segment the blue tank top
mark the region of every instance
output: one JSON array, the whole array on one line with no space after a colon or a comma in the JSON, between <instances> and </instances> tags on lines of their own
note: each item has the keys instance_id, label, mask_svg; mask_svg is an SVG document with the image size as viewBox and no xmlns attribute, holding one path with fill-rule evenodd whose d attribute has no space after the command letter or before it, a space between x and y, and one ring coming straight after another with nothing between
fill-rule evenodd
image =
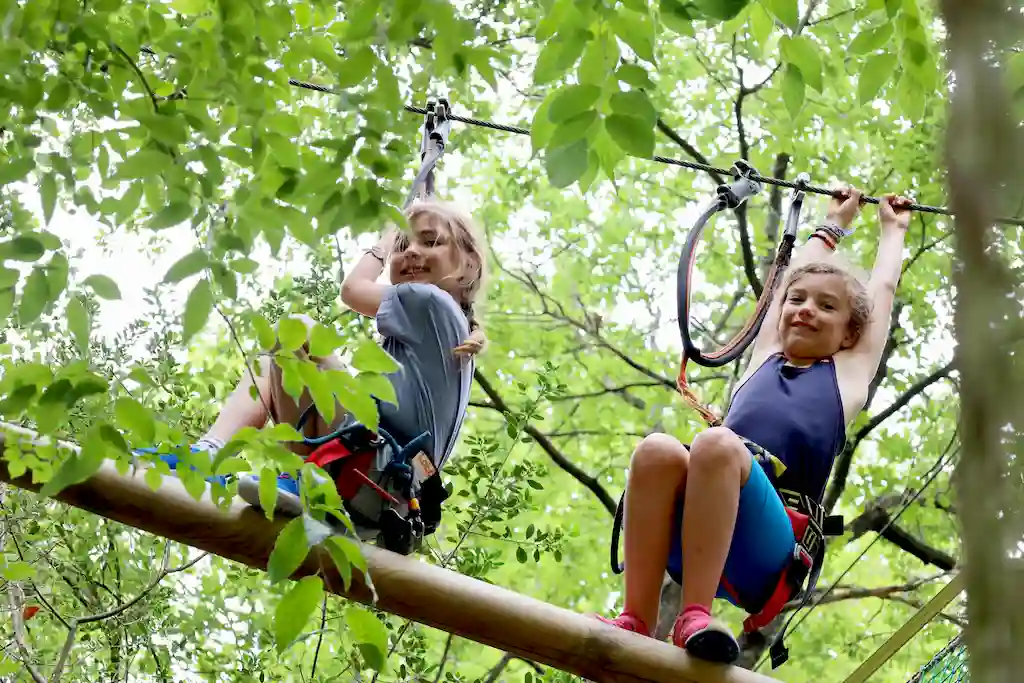
<instances>
[{"instance_id":1,"label":"blue tank top","mask_svg":"<svg viewBox=\"0 0 1024 683\"><path fill-rule=\"evenodd\" d=\"M761 446L780 459L787 468L777 479L767 468L767 473L777 487L802 493L820 502L835 458L845 444L845 419L834 364L830 359L819 361L808 367L800 368L788 365L781 354L774 354L767 359L737 391L723 424L739 435Z\"/></svg>"}]
</instances>

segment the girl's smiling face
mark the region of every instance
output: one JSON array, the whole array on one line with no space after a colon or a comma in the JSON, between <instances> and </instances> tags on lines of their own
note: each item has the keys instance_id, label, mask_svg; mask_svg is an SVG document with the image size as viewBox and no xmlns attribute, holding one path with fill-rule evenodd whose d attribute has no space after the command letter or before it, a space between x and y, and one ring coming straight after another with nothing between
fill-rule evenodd
<instances>
[{"instance_id":1,"label":"girl's smiling face","mask_svg":"<svg viewBox=\"0 0 1024 683\"><path fill-rule=\"evenodd\" d=\"M425 213L416 216L410 223L408 231L399 235L395 245L390 263L390 279L393 284L412 282L433 284L454 294L453 289L458 286L458 274L460 267L459 253L448 226L437 215Z\"/></svg>"},{"instance_id":2,"label":"girl's smiling face","mask_svg":"<svg viewBox=\"0 0 1024 683\"><path fill-rule=\"evenodd\" d=\"M851 304L847 284L841 275L828 273L806 273L791 282L784 299L779 322L779 335L785 355L791 359L814 360L829 357L841 350L852 346L856 341L856 334L851 331Z\"/></svg>"}]
</instances>

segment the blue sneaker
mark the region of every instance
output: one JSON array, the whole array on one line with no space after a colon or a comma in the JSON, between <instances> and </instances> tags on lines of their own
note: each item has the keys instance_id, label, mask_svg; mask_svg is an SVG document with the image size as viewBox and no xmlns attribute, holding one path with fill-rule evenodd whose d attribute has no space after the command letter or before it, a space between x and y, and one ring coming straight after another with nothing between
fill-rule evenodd
<instances>
[{"instance_id":1,"label":"blue sneaker","mask_svg":"<svg viewBox=\"0 0 1024 683\"><path fill-rule=\"evenodd\" d=\"M141 448L137 449L133 449L133 453L142 454L158 454L159 459L168 464L169 468L174 472L180 462L180 458L175 454L160 453L154 448ZM206 481L212 483L219 483L225 487L229 478L225 475L214 475L206 477ZM211 452L205 449L199 448L193 445L191 448L191 453L206 452ZM196 467L190 466L193 471L198 471Z\"/></svg>"},{"instance_id":2,"label":"blue sneaker","mask_svg":"<svg viewBox=\"0 0 1024 683\"><path fill-rule=\"evenodd\" d=\"M299 494L299 481L286 474L280 474L277 479L277 494L274 512L281 512L293 516L299 516L303 513L301 498ZM239 476L238 495L254 508L262 510L259 493L259 475L254 475Z\"/></svg>"}]
</instances>

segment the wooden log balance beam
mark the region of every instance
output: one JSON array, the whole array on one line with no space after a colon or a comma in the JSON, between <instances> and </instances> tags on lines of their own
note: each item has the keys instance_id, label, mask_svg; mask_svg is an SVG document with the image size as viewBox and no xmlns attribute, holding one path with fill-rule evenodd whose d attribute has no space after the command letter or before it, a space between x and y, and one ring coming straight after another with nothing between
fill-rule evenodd
<instances>
[{"instance_id":1,"label":"wooden log balance beam","mask_svg":"<svg viewBox=\"0 0 1024 683\"><path fill-rule=\"evenodd\" d=\"M402 556L371 545L361 544L377 600L356 568L348 591L327 552L317 545L292 580L321 571L327 591L513 654L602 683L773 683L774 679L740 668L717 665L691 658L680 648L606 625L592 618L432 565L414 556ZM109 460L92 477L55 495L59 501L121 523L265 571L277 535L288 519L278 516L274 522L236 497L227 512L219 509L206 494L198 501L191 497L178 479L166 476L156 492L143 481L144 469L122 476ZM12 479L5 460L0 457L0 480L37 493L41 487L28 474ZM0 424L0 454L6 437Z\"/></svg>"}]
</instances>

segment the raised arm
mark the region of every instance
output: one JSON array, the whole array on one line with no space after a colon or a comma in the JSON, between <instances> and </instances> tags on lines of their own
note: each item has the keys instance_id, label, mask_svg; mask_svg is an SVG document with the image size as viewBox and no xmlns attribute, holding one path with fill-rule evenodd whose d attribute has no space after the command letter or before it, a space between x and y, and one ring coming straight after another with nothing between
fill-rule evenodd
<instances>
[{"instance_id":1,"label":"raised arm","mask_svg":"<svg viewBox=\"0 0 1024 683\"><path fill-rule=\"evenodd\" d=\"M780 286L775 293L759 332L754 342L750 366L754 371L764 358L779 350L781 344L778 334L778 327L784 292ZM845 186L839 189L842 194L841 198L832 198L828 206L825 224L834 226L843 231L847 230L859 213L862 193L858 190L849 186ZM830 259L835 247L825 242L821 235L813 233L807 242L794 251L791 261L791 265L816 261L826 261Z\"/></svg>"},{"instance_id":2,"label":"raised arm","mask_svg":"<svg viewBox=\"0 0 1024 683\"><path fill-rule=\"evenodd\" d=\"M398 231L392 227L387 229L376 245L365 252L346 277L341 288L341 298L346 305L360 314L371 317L376 316L387 287L377 282L393 249Z\"/></svg>"},{"instance_id":3,"label":"raised arm","mask_svg":"<svg viewBox=\"0 0 1024 683\"><path fill-rule=\"evenodd\" d=\"M911 213L907 207L912 202L903 196L887 195L879 205L880 236L878 250L867 289L872 305L872 313L866 326L855 346L848 351L850 374L859 383L864 383L864 391L877 370L886 342L895 295L901 273L905 237Z\"/></svg>"}]
</instances>

